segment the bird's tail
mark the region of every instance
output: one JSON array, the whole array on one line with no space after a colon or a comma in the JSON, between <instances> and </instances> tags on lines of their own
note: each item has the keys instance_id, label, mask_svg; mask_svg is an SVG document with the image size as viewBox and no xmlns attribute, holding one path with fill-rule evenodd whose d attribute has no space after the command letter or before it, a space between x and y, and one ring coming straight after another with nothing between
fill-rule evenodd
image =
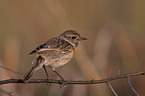
<instances>
[{"instance_id":1,"label":"bird's tail","mask_svg":"<svg viewBox=\"0 0 145 96\"><path fill-rule=\"evenodd\" d=\"M40 56L39 56L33 61L32 65L33 63L33 67L29 70L31 71L29 71L24 75L23 79L26 83L28 81L37 70L43 66L43 62L45 61L44 58L43 58Z\"/></svg>"}]
</instances>

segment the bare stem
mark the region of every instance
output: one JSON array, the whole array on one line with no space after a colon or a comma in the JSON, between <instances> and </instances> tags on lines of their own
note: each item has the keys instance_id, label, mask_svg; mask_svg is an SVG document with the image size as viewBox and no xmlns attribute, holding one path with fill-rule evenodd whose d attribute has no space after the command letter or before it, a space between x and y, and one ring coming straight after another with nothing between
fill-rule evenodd
<instances>
[{"instance_id":1,"label":"bare stem","mask_svg":"<svg viewBox=\"0 0 145 96\"><path fill-rule=\"evenodd\" d=\"M13 92L9 92L0 88L0 92L1 92L7 95L12 96L16 96L11 93Z\"/></svg>"},{"instance_id":2,"label":"bare stem","mask_svg":"<svg viewBox=\"0 0 145 96\"><path fill-rule=\"evenodd\" d=\"M95 79L90 80L86 81L88 80L55 80L41 79L32 79L27 82L29 83L51 83L60 84L60 82L66 84L64 85L71 84L95 84L106 83L106 82L118 79L126 78L127 76L130 77L142 75L145 75L145 72L137 72L133 73L120 75L115 76L104 79L98 80L93 80ZM0 85L4 84L13 83L23 83L25 82L21 79L6 79L8 80L4 80L0 81Z\"/></svg>"},{"instance_id":3,"label":"bare stem","mask_svg":"<svg viewBox=\"0 0 145 96\"><path fill-rule=\"evenodd\" d=\"M109 82L106 82L109 87L114 94L115 96L119 96L117 94Z\"/></svg>"},{"instance_id":4,"label":"bare stem","mask_svg":"<svg viewBox=\"0 0 145 96\"><path fill-rule=\"evenodd\" d=\"M19 75L24 75L22 73L18 72L15 71L6 67L2 66L0 66L0 67L9 71L15 73Z\"/></svg>"},{"instance_id":5,"label":"bare stem","mask_svg":"<svg viewBox=\"0 0 145 96\"><path fill-rule=\"evenodd\" d=\"M127 81L129 86L133 91L136 95L136 96L140 96L139 95L135 90L131 84L130 81L129 76L125 77L127 78Z\"/></svg>"}]
</instances>

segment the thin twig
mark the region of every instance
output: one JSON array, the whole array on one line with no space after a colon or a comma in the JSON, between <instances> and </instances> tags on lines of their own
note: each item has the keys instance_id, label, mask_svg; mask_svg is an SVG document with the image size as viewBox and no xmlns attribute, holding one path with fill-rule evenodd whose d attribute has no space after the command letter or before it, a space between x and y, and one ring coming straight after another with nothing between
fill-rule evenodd
<instances>
[{"instance_id":1,"label":"thin twig","mask_svg":"<svg viewBox=\"0 0 145 96\"><path fill-rule=\"evenodd\" d=\"M12 72L17 74L20 75L24 75L22 73L18 72L15 71L6 67L2 66L0 66L0 67Z\"/></svg>"},{"instance_id":2,"label":"thin twig","mask_svg":"<svg viewBox=\"0 0 145 96\"><path fill-rule=\"evenodd\" d=\"M109 82L106 82L109 87L114 94L115 96L119 96L117 94Z\"/></svg>"},{"instance_id":3,"label":"thin twig","mask_svg":"<svg viewBox=\"0 0 145 96\"><path fill-rule=\"evenodd\" d=\"M75 81L71 80L55 80L41 79L32 79L27 82L29 83L51 83L60 84L60 82L66 84L66 85L69 84L93 84L106 83L106 82L118 79L125 78L128 76L133 77L134 76L145 75L145 73L143 72L136 72L134 73L126 74L122 75L118 75L113 77L105 78L107 79L96 80L92 80L88 81L80 80L76 81L78 80ZM4 80L0 81L0 85L4 84L13 83L23 83L25 82L21 79L6 79L8 80Z\"/></svg>"},{"instance_id":4,"label":"thin twig","mask_svg":"<svg viewBox=\"0 0 145 96\"><path fill-rule=\"evenodd\" d=\"M0 88L0 92L1 92L10 96L14 96L16 95L12 94L12 92L9 92Z\"/></svg>"},{"instance_id":5,"label":"thin twig","mask_svg":"<svg viewBox=\"0 0 145 96\"><path fill-rule=\"evenodd\" d=\"M129 86L133 91L136 95L136 96L140 96L139 95L135 90L131 84L130 81L129 76L125 77L127 78L127 81Z\"/></svg>"}]
</instances>

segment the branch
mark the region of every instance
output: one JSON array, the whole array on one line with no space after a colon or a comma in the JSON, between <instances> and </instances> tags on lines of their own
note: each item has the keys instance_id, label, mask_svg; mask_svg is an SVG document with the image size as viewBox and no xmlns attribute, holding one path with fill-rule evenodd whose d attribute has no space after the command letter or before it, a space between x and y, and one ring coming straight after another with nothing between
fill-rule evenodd
<instances>
[{"instance_id":1,"label":"branch","mask_svg":"<svg viewBox=\"0 0 145 96\"><path fill-rule=\"evenodd\" d=\"M0 66L0 68L3 68L11 72L15 73L19 75L24 75L22 73L18 72L15 71L6 67L2 66Z\"/></svg>"},{"instance_id":2,"label":"branch","mask_svg":"<svg viewBox=\"0 0 145 96\"><path fill-rule=\"evenodd\" d=\"M13 92L9 92L0 88L0 92L1 92L10 96L16 96L11 93Z\"/></svg>"},{"instance_id":3,"label":"branch","mask_svg":"<svg viewBox=\"0 0 145 96\"><path fill-rule=\"evenodd\" d=\"M129 77L127 75L127 81L129 86L133 91L136 95L136 96L140 96L139 95L135 90L131 84L130 81Z\"/></svg>"},{"instance_id":4,"label":"branch","mask_svg":"<svg viewBox=\"0 0 145 96\"><path fill-rule=\"evenodd\" d=\"M40 79L32 79L27 82L28 83L49 83L62 84L66 84L64 85L69 84L95 84L106 83L106 82L118 79L126 78L127 76L130 77L142 75L145 75L145 72L136 72L134 73L126 74L114 76L115 77L110 77L105 79L97 80L92 80L88 81L78 80L75 81L71 80L73 81L69 80L63 80L65 81L59 80L54 80ZM26 83L21 79L6 79L8 80L4 80L0 81L0 85L4 84L13 83Z\"/></svg>"},{"instance_id":5,"label":"branch","mask_svg":"<svg viewBox=\"0 0 145 96\"><path fill-rule=\"evenodd\" d=\"M119 96L117 94L109 82L106 82L108 86L109 86L111 90L114 94L115 96Z\"/></svg>"}]
</instances>

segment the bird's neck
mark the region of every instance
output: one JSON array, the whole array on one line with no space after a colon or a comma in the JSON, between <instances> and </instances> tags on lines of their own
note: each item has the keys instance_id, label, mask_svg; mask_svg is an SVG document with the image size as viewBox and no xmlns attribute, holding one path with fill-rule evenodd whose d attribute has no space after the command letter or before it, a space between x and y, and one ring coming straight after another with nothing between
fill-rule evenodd
<instances>
[{"instance_id":1,"label":"bird's neck","mask_svg":"<svg viewBox=\"0 0 145 96\"><path fill-rule=\"evenodd\" d=\"M69 43L74 47L75 50L77 46L77 45L68 40L69 39L64 38L62 39Z\"/></svg>"}]
</instances>

